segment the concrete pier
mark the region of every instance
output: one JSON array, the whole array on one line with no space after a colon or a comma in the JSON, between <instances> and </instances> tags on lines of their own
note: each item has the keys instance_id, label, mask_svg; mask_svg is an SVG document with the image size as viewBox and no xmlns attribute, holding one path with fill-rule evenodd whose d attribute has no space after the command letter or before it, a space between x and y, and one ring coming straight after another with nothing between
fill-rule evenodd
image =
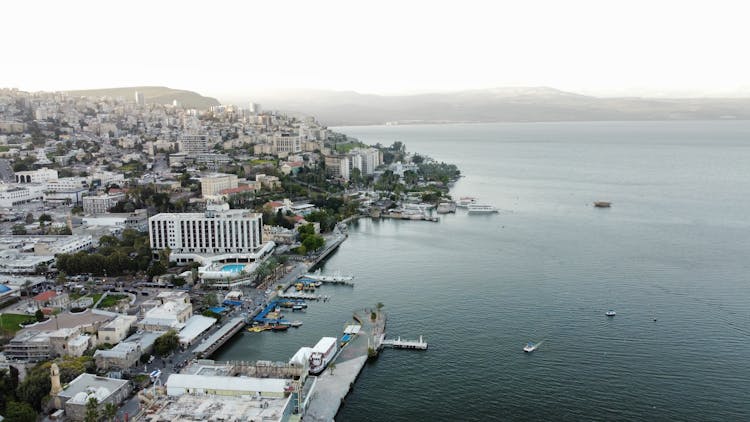
<instances>
[{"instance_id":1,"label":"concrete pier","mask_svg":"<svg viewBox=\"0 0 750 422\"><path fill-rule=\"evenodd\" d=\"M374 321L370 318L370 310L362 310L359 314L355 314L355 318L362 326L359 334L340 350L332 363L336 365L332 371L331 366L318 376L308 398L309 402L304 415L304 421L328 422L333 421L343 400L347 395L368 358L368 349L376 351L380 348L380 342L383 337L387 315L381 311Z\"/></svg>"},{"instance_id":2,"label":"concrete pier","mask_svg":"<svg viewBox=\"0 0 750 422\"><path fill-rule=\"evenodd\" d=\"M193 353L202 357L207 358L228 340L241 330L245 325L245 320L241 317L231 319L218 330L210 336L193 350Z\"/></svg>"}]
</instances>

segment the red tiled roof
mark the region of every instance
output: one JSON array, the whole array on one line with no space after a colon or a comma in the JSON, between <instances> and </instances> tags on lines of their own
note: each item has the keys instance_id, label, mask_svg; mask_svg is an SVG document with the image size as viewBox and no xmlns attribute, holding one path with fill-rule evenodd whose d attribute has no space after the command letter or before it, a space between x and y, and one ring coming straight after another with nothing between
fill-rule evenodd
<instances>
[{"instance_id":1,"label":"red tiled roof","mask_svg":"<svg viewBox=\"0 0 750 422\"><path fill-rule=\"evenodd\" d=\"M57 294L54 290L51 290L44 292L37 295L33 297L34 300L42 302L47 301L57 296Z\"/></svg>"},{"instance_id":2,"label":"red tiled roof","mask_svg":"<svg viewBox=\"0 0 750 422\"><path fill-rule=\"evenodd\" d=\"M283 202L275 201L271 201L267 203L263 206L276 207L280 207L284 205Z\"/></svg>"}]
</instances>

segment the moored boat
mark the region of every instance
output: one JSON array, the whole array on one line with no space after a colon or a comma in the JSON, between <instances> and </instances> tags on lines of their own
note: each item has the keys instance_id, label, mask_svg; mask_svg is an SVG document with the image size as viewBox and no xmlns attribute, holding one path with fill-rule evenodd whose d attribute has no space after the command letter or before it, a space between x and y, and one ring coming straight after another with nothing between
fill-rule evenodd
<instances>
[{"instance_id":1,"label":"moored boat","mask_svg":"<svg viewBox=\"0 0 750 422\"><path fill-rule=\"evenodd\" d=\"M607 208L611 207L611 202L605 201L598 201L594 202L594 207L601 208Z\"/></svg>"},{"instance_id":2,"label":"moored boat","mask_svg":"<svg viewBox=\"0 0 750 422\"><path fill-rule=\"evenodd\" d=\"M299 320L295 320L291 324L290 323L291 327L297 328L303 325L303 322Z\"/></svg>"},{"instance_id":3,"label":"moored boat","mask_svg":"<svg viewBox=\"0 0 750 422\"><path fill-rule=\"evenodd\" d=\"M491 205L485 204L472 204L468 206L468 212L471 213L494 213L498 212L497 208Z\"/></svg>"},{"instance_id":4,"label":"moored boat","mask_svg":"<svg viewBox=\"0 0 750 422\"><path fill-rule=\"evenodd\" d=\"M469 205L477 203L476 202L476 198L470 197L461 197L457 203L456 204L457 207L467 208Z\"/></svg>"},{"instance_id":5,"label":"moored boat","mask_svg":"<svg viewBox=\"0 0 750 422\"><path fill-rule=\"evenodd\" d=\"M338 349L337 344L337 338L333 337L323 337L312 350L309 358L310 368L309 370L312 375L317 375L324 371L326 367L331 361L336 354Z\"/></svg>"},{"instance_id":6,"label":"moored boat","mask_svg":"<svg viewBox=\"0 0 750 422\"><path fill-rule=\"evenodd\" d=\"M288 324L276 324L272 326L271 325L271 330L274 331L285 331L291 326Z\"/></svg>"},{"instance_id":7,"label":"moored boat","mask_svg":"<svg viewBox=\"0 0 750 422\"><path fill-rule=\"evenodd\" d=\"M605 312L605 315L609 317L614 317L616 314L617 313L613 310L607 310L609 311Z\"/></svg>"}]
</instances>

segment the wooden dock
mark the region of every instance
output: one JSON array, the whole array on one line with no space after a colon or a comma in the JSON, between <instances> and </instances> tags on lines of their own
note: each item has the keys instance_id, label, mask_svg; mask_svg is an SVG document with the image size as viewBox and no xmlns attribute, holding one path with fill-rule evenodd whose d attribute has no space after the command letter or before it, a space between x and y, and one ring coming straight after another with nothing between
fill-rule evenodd
<instances>
[{"instance_id":1,"label":"wooden dock","mask_svg":"<svg viewBox=\"0 0 750 422\"><path fill-rule=\"evenodd\" d=\"M399 337L396 339L384 339L380 342L382 347L388 347L402 349L423 350L427 350L429 344L423 340L421 335L418 340L410 340L402 339Z\"/></svg>"}]
</instances>

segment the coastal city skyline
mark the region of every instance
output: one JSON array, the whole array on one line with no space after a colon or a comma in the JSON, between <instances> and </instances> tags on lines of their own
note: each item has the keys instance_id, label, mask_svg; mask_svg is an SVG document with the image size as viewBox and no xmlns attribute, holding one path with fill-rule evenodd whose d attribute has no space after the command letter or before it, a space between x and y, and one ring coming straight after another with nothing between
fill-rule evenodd
<instances>
[{"instance_id":1,"label":"coastal city skyline","mask_svg":"<svg viewBox=\"0 0 750 422\"><path fill-rule=\"evenodd\" d=\"M8 54L15 62L0 75L0 85L31 91L55 91L149 85L185 87L216 97L256 94L288 89L318 89L390 95L521 86L544 86L597 96L750 96L750 88L745 77L750 71L750 61L741 53L740 40L747 39L743 2L722 1L710 6L703 2L600 2L587 0L561 3L552 1L514 2L470 2L459 6L451 2L352 4L348 2L216 3L209 7L195 2L130 2L115 13L107 13L109 5L88 4L72 14L67 3L14 3L4 6L11 16L35 15L36 29L26 32L24 19L11 20L2 30L7 36L23 33L26 43L10 43ZM48 48L53 33L56 46L84 45L80 50Z\"/></svg>"},{"instance_id":2,"label":"coastal city skyline","mask_svg":"<svg viewBox=\"0 0 750 422\"><path fill-rule=\"evenodd\" d=\"M0 422L147 422L248 421L280 422L543 421L742 421L750 415L746 386L750 385L750 281L750 197L750 63L744 43L750 36L745 3L737 1L501 1L251 2L41 0L3 4L4 61L0 71Z\"/></svg>"}]
</instances>

